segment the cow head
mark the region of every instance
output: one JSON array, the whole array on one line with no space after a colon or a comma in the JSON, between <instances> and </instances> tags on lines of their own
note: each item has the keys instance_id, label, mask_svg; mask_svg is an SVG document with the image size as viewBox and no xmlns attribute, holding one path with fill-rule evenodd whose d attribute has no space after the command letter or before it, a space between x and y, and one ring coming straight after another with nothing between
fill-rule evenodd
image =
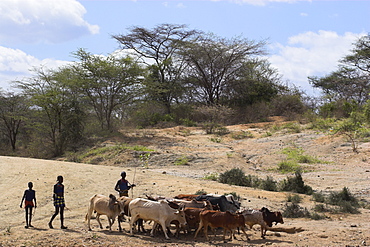
<instances>
[{"instance_id":1,"label":"cow head","mask_svg":"<svg viewBox=\"0 0 370 247\"><path fill-rule=\"evenodd\" d=\"M284 224L283 218L281 212L277 211L279 212L274 212L275 216L275 220L277 226L278 223Z\"/></svg>"},{"instance_id":2,"label":"cow head","mask_svg":"<svg viewBox=\"0 0 370 247\"><path fill-rule=\"evenodd\" d=\"M276 226L279 223L284 224L283 218L281 212L272 212L268 209L264 207L260 210L262 212L263 216L263 218L266 223L269 227L272 227L272 223L276 222L275 223Z\"/></svg>"},{"instance_id":3,"label":"cow head","mask_svg":"<svg viewBox=\"0 0 370 247\"><path fill-rule=\"evenodd\" d=\"M186 216L184 211L184 207L182 204L175 213L176 217L176 219L174 220L176 220L180 223L181 227L185 227L187 225Z\"/></svg>"}]
</instances>

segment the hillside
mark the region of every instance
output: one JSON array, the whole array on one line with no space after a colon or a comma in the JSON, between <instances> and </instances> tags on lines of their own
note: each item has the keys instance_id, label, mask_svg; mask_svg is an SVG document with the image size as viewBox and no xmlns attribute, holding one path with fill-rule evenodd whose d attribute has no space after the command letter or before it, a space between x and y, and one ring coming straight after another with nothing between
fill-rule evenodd
<instances>
[{"instance_id":1,"label":"hillside","mask_svg":"<svg viewBox=\"0 0 370 247\"><path fill-rule=\"evenodd\" d=\"M92 164L10 157L0 156L0 179L1 183L0 206L0 246L108 246L172 246L205 246L222 244L226 246L245 245L324 246L354 246L370 244L370 209L360 209L360 214L327 214L324 220L314 220L303 218L285 218L285 224L274 226L286 229L302 229L303 231L292 233L268 231L266 239L261 239L257 226L247 232L252 240L248 243L240 239L224 244L220 235L211 243L206 242L202 234L197 242L192 241L192 236L182 236L178 239L172 238L167 242L161 234L154 238L141 234L130 236L126 231L109 233L108 230L100 230L96 221L92 220L93 231L88 232L84 220L89 198L95 194L115 194L113 188L122 170L128 171L128 180L138 185L130 196L137 197L148 195L174 196L181 193L194 193L199 190L220 194L234 192L242 197L242 206L250 208L260 208L265 205L272 210L283 211L288 193L278 192L270 192L246 187L232 186L204 179L206 175L222 173L233 168L240 168L246 173L263 178L270 176L279 181L290 175L276 172L277 163L285 159L286 155L281 152L285 148L298 147L306 153L324 162L312 164L301 164L304 168L303 181L317 191L327 193L348 187L351 193L360 199L370 202L370 166L369 162L370 143L359 143L359 154L353 153L351 147L344 138L330 136L300 127L300 131L277 127L286 124L280 120L274 122L228 126L229 134L221 136L206 135L201 128L176 127L164 129L124 130L122 138L113 139L102 144L98 147L114 147L123 143L130 146L140 145L155 151L148 152L129 149L114 151L114 148L87 157L83 160ZM59 230L59 217L54 221L55 229L48 229L47 224L54 210L51 198L53 185L58 175L63 175L65 179L67 208L66 217L67 230ZM34 228L24 229L24 210L18 206L29 181L34 182L38 203L33 222ZM299 204L310 211L315 205L310 196L301 195L304 200ZM123 228L128 231L128 225L124 222ZM107 220L103 215L103 225Z\"/></svg>"}]
</instances>

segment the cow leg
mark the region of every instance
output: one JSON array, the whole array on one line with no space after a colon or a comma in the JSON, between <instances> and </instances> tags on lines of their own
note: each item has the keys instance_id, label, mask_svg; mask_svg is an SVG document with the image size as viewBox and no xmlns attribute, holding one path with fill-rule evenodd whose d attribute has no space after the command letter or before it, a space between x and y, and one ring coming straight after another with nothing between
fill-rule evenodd
<instances>
[{"instance_id":1,"label":"cow leg","mask_svg":"<svg viewBox=\"0 0 370 247\"><path fill-rule=\"evenodd\" d=\"M245 233L245 228L243 227L241 227L242 232L244 233L248 241L250 240L246 232ZM234 235L234 237L235 237L235 236Z\"/></svg>"},{"instance_id":2,"label":"cow leg","mask_svg":"<svg viewBox=\"0 0 370 247\"><path fill-rule=\"evenodd\" d=\"M119 232L122 232L121 223L119 219L117 219L119 230Z\"/></svg>"},{"instance_id":3,"label":"cow leg","mask_svg":"<svg viewBox=\"0 0 370 247\"><path fill-rule=\"evenodd\" d=\"M87 219L88 223L88 230L91 231L91 227L90 222L93 211L93 206L91 202L90 203L87 214L86 213L85 219Z\"/></svg>"},{"instance_id":4,"label":"cow leg","mask_svg":"<svg viewBox=\"0 0 370 247\"><path fill-rule=\"evenodd\" d=\"M152 229L150 233L150 237L151 235L153 238L154 234L154 233L157 227L157 222L155 222L152 227Z\"/></svg>"},{"instance_id":5,"label":"cow leg","mask_svg":"<svg viewBox=\"0 0 370 247\"><path fill-rule=\"evenodd\" d=\"M101 230L102 229L103 229L102 225L100 221L100 215L98 212L96 215L96 219L98 222Z\"/></svg>"},{"instance_id":6,"label":"cow leg","mask_svg":"<svg viewBox=\"0 0 370 247\"><path fill-rule=\"evenodd\" d=\"M139 233L141 230L144 234L146 231L144 228L143 223L144 222L143 219L138 219L136 223L138 225L138 229Z\"/></svg>"},{"instance_id":7,"label":"cow leg","mask_svg":"<svg viewBox=\"0 0 370 247\"><path fill-rule=\"evenodd\" d=\"M264 226L261 225L261 238L265 239L266 230Z\"/></svg>"},{"instance_id":8,"label":"cow leg","mask_svg":"<svg viewBox=\"0 0 370 247\"><path fill-rule=\"evenodd\" d=\"M87 221L88 227L88 231L91 231L92 230L90 224L91 215L90 211L86 214L85 219L87 219L88 223Z\"/></svg>"},{"instance_id":9,"label":"cow leg","mask_svg":"<svg viewBox=\"0 0 370 247\"><path fill-rule=\"evenodd\" d=\"M208 226L206 223L204 226L204 234L207 240L208 241L209 241L208 232Z\"/></svg>"},{"instance_id":10,"label":"cow leg","mask_svg":"<svg viewBox=\"0 0 370 247\"><path fill-rule=\"evenodd\" d=\"M132 216L129 223L130 223L130 234L133 235L133 228L134 224L136 221L138 217L138 215L134 214L136 215L132 215Z\"/></svg>"},{"instance_id":11,"label":"cow leg","mask_svg":"<svg viewBox=\"0 0 370 247\"><path fill-rule=\"evenodd\" d=\"M170 238L168 236L167 232L167 228L165 222L161 221L163 222L160 222L160 224L164 233L166 239L169 240Z\"/></svg>"},{"instance_id":12,"label":"cow leg","mask_svg":"<svg viewBox=\"0 0 370 247\"><path fill-rule=\"evenodd\" d=\"M198 227L197 231L195 233L194 240L195 240L200 230L202 229L203 225L203 221L201 220Z\"/></svg>"}]
</instances>

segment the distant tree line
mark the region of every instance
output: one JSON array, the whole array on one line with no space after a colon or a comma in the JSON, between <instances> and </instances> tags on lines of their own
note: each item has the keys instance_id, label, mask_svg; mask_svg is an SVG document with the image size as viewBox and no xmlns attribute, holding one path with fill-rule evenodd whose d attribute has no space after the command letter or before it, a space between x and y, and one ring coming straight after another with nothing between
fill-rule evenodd
<instances>
[{"instance_id":1,"label":"distant tree line","mask_svg":"<svg viewBox=\"0 0 370 247\"><path fill-rule=\"evenodd\" d=\"M314 87L322 89L325 95L320 104L314 104L301 92L295 88L288 87L279 74L264 57L266 41L254 41L239 37L228 39L197 30L190 30L186 25L161 24L151 29L136 27L128 28L128 33L111 36L119 43L122 50L105 56L92 54L82 48L72 53L76 61L56 69L39 68L34 70L34 76L13 83L19 91L12 93L0 92L0 151L5 155L20 149L28 156L48 158L60 156L67 151L76 151L95 137L110 135L125 126L137 127L160 126L167 124L192 125L206 123L232 124L261 121L272 115L283 115L291 117L304 114L308 110L327 116L341 113L345 115L350 113L340 109L344 104L361 107L365 107L369 99L370 43L369 34L358 40L351 54L345 57L339 70L323 78L308 78Z\"/></svg>"}]
</instances>

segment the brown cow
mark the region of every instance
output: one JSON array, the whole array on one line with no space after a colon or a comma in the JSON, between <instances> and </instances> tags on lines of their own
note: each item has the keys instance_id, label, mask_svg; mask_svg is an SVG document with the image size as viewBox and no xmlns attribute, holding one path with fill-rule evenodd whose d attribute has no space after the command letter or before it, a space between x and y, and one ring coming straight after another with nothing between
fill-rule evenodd
<instances>
[{"instance_id":1,"label":"brown cow","mask_svg":"<svg viewBox=\"0 0 370 247\"><path fill-rule=\"evenodd\" d=\"M279 223L284 224L283 218L281 212L277 211L276 212L272 212L267 208L263 207L260 211L262 212L263 216L263 218L266 223L269 227L272 227L272 223L276 222L275 226L276 225Z\"/></svg>"},{"instance_id":2,"label":"brown cow","mask_svg":"<svg viewBox=\"0 0 370 247\"><path fill-rule=\"evenodd\" d=\"M199 213L200 219L200 223L198 228L195 234L194 239L195 240L200 230L204 227L204 234L209 242L208 231L208 225L212 228L220 227L224 228L223 240L225 240L226 231L230 231L231 234L230 239L231 241L235 236L234 232L239 226L249 241L249 238L245 231L245 220L243 215L239 214L235 214L228 211L224 212L217 211L211 210L205 210Z\"/></svg>"},{"instance_id":3,"label":"brown cow","mask_svg":"<svg viewBox=\"0 0 370 247\"><path fill-rule=\"evenodd\" d=\"M200 215L199 217L200 212L204 210L203 208L184 208L185 216L187 223L188 233L192 231L193 229L197 229L199 225L200 221Z\"/></svg>"},{"instance_id":4,"label":"brown cow","mask_svg":"<svg viewBox=\"0 0 370 247\"><path fill-rule=\"evenodd\" d=\"M190 194L180 194L176 196L173 198L178 199L188 200L190 201L194 199L200 195Z\"/></svg>"},{"instance_id":5,"label":"brown cow","mask_svg":"<svg viewBox=\"0 0 370 247\"><path fill-rule=\"evenodd\" d=\"M124 212L118 216L119 223L125 221L125 215L127 216L131 216L130 213L129 208L129 204L133 199L128 197L122 196L118 198L117 201L121 202L123 205ZM143 221L142 219L138 219L136 223L137 227L139 232L146 232L143 226Z\"/></svg>"}]
</instances>

